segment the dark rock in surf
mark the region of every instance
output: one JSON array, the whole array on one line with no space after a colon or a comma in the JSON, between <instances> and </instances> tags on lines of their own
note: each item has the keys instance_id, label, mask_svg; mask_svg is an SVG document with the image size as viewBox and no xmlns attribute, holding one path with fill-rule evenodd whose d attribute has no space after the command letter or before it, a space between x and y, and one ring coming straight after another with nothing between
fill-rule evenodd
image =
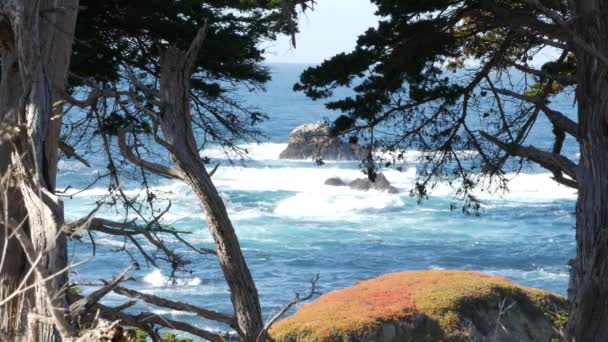
<instances>
[{"instance_id":1,"label":"dark rock in surf","mask_svg":"<svg viewBox=\"0 0 608 342\"><path fill-rule=\"evenodd\" d=\"M367 154L366 150L360 146L347 143L338 137L332 137L329 127L323 123L315 123L311 124L307 124L297 127L292 131L287 148L280 154L279 158L284 159L307 160L311 159L316 160L318 159L332 161L340 161L361 160L365 158Z\"/></svg>"},{"instance_id":2,"label":"dark rock in surf","mask_svg":"<svg viewBox=\"0 0 608 342\"><path fill-rule=\"evenodd\" d=\"M368 178L362 178L352 181L349 185L350 188L355 190L366 191L372 190L383 191L393 194L399 193L399 190L391 185L390 183L382 173L377 173L374 183Z\"/></svg>"},{"instance_id":3,"label":"dark rock in surf","mask_svg":"<svg viewBox=\"0 0 608 342\"><path fill-rule=\"evenodd\" d=\"M326 185L333 186L346 186L347 184L341 179L337 177L333 177L328 179L327 179L324 184Z\"/></svg>"}]
</instances>

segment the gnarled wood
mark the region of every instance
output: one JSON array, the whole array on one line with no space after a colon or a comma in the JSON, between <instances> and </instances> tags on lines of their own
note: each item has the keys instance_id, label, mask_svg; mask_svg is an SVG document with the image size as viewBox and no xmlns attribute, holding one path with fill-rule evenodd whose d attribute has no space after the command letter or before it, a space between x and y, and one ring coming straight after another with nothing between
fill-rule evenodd
<instances>
[{"instance_id":1,"label":"gnarled wood","mask_svg":"<svg viewBox=\"0 0 608 342\"><path fill-rule=\"evenodd\" d=\"M21 228L22 239L9 239L6 246L10 251L1 273L2 281L1 298L5 298L23 282L36 284L33 290L25 292L0 310L1 329L14 341L55 341L76 334L66 319L67 300L60 290L68 277L63 273L45 282L40 281L43 275L64 272L67 264L66 238L61 229L63 225L63 209L60 199L53 194L56 174L56 160L60 122L53 114L61 113L61 109L53 105L59 97L53 88L64 88L78 7L78 0L5 0L0 5L0 14L3 30L8 32L0 46L2 65L2 78L0 82L0 120L28 128L10 144L1 144L0 157L3 161L0 171L11 171L13 181L8 189L9 197L0 200L7 208L8 216L4 222L25 222ZM32 261L32 254L41 256L40 267L29 280L25 278L32 265L28 264L26 256ZM25 253L22 247L24 240L31 243L31 253ZM1 226L3 236L9 232L8 227Z\"/></svg>"},{"instance_id":2,"label":"gnarled wood","mask_svg":"<svg viewBox=\"0 0 608 342\"><path fill-rule=\"evenodd\" d=\"M577 177L579 193L576 208L576 232L577 250L576 259L571 262L572 267L569 297L572 307L570 313L567 332L571 341L608 341L608 66L586 48L580 47L576 50L578 89L577 89L580 155L580 163ZM608 2L601 0L576 0L576 32L595 50L604 52L608 51Z\"/></svg>"},{"instance_id":3,"label":"gnarled wood","mask_svg":"<svg viewBox=\"0 0 608 342\"><path fill-rule=\"evenodd\" d=\"M141 86L143 91L160 97L160 115L153 115L152 120L158 120L164 139L164 146L168 151L175 165L175 171L161 172L168 176L175 172L179 175L173 178L183 179L192 189L204 207L208 226L216 245L216 254L230 291L236 319L234 326L243 341L255 342L264 328L258 294L255 284L242 254L239 242L223 201L212 181L198 150L191 121L190 110L190 80L198 53L203 43L206 33L206 26L198 32L187 53L172 47L163 52L161 59L160 91L151 90ZM159 167L151 167L138 161L136 164L153 172L159 173ZM123 154L130 154L122 138ZM139 82L134 82L137 87Z\"/></svg>"},{"instance_id":4,"label":"gnarled wood","mask_svg":"<svg viewBox=\"0 0 608 342\"><path fill-rule=\"evenodd\" d=\"M195 59L204 39L206 28L200 30L187 53L174 48L167 49L162 55L160 94L161 106L160 125L165 139L173 147L170 153L178 171L194 191L204 207L209 229L215 241L219 262L230 290L239 332L243 341L256 341L258 335L263 329L263 324L257 290L254 282L241 251L239 242L223 201L212 181L197 148L189 112L190 79Z\"/></svg>"}]
</instances>

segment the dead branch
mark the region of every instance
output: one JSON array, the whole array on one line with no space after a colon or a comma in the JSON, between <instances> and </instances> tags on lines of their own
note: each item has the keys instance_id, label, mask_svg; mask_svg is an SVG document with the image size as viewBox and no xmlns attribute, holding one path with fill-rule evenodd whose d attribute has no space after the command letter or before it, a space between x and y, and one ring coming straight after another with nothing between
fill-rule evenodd
<instances>
[{"instance_id":1,"label":"dead branch","mask_svg":"<svg viewBox=\"0 0 608 342\"><path fill-rule=\"evenodd\" d=\"M67 340L64 342L82 342L101 341L124 342L135 342L136 340L135 332L131 330L126 330L120 325L120 321L116 321L112 323L105 323L99 324L92 328L86 330L77 338Z\"/></svg>"},{"instance_id":2,"label":"dead branch","mask_svg":"<svg viewBox=\"0 0 608 342\"><path fill-rule=\"evenodd\" d=\"M82 157L78 154L76 152L74 148L63 141L59 140L59 147L64 154L69 158L73 158L77 160L89 168L91 167L90 163L89 163Z\"/></svg>"},{"instance_id":3,"label":"dead branch","mask_svg":"<svg viewBox=\"0 0 608 342\"><path fill-rule=\"evenodd\" d=\"M113 291L124 279L126 275L133 265L130 265L125 269L116 277L110 282L106 282L105 286L95 291L88 296L79 300L75 302L70 305L70 313L74 322L80 321L80 318L85 316L90 309L96 304L105 296L109 293Z\"/></svg>"},{"instance_id":4,"label":"dead branch","mask_svg":"<svg viewBox=\"0 0 608 342\"><path fill-rule=\"evenodd\" d=\"M208 29L208 19L205 19L204 22L203 27L199 29L188 50L185 54L184 59L184 73L190 75L194 72L194 68L196 64L196 60L198 59L199 52L207 35Z\"/></svg>"},{"instance_id":5,"label":"dead branch","mask_svg":"<svg viewBox=\"0 0 608 342\"><path fill-rule=\"evenodd\" d=\"M220 166L220 163L217 163L214 167L209 173L209 177L214 177L212 176L216 173Z\"/></svg>"},{"instance_id":6,"label":"dead branch","mask_svg":"<svg viewBox=\"0 0 608 342\"><path fill-rule=\"evenodd\" d=\"M301 293L296 293L293 300L284 307L276 314L268 320L263 329L258 336L257 342L264 342L267 338L267 334L271 327L293 307L303 302L307 301L311 299L315 296L321 294L317 289L317 284L321 275L317 274L311 281L311 286L307 295L302 297Z\"/></svg>"},{"instance_id":7,"label":"dead branch","mask_svg":"<svg viewBox=\"0 0 608 342\"><path fill-rule=\"evenodd\" d=\"M175 330L186 332L213 342L226 342L226 340L230 340L230 336L224 336L198 328L186 323L168 319L160 315L149 312L143 312L137 315L131 315L107 306L101 304L97 304L92 308L99 311L101 318L111 321L120 321L122 325L137 327L141 328L146 331L150 331L150 325L156 325Z\"/></svg>"},{"instance_id":8,"label":"dead branch","mask_svg":"<svg viewBox=\"0 0 608 342\"><path fill-rule=\"evenodd\" d=\"M170 300L153 295L126 288L119 286L115 286L112 290L116 293L127 297L142 300L153 305L179 311L194 313L202 318L222 323L227 325L237 330L234 317L229 316L215 311L205 309L189 304L181 302Z\"/></svg>"}]
</instances>

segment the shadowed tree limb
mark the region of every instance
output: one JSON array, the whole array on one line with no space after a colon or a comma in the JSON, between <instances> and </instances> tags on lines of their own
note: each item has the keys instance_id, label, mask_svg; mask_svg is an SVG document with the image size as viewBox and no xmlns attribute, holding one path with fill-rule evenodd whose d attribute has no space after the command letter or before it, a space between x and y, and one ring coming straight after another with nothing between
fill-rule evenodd
<instances>
[{"instance_id":1,"label":"shadowed tree limb","mask_svg":"<svg viewBox=\"0 0 608 342\"><path fill-rule=\"evenodd\" d=\"M495 137L483 131L480 133L484 138L492 143L511 156L517 156L528 159L538 164L554 173L556 180L562 184L576 189L577 185L576 181L577 165L567 158L561 155L549 152L542 151L532 146L523 146L515 144L508 144L501 141ZM561 174L565 174L572 179L569 179L560 176Z\"/></svg>"},{"instance_id":2,"label":"shadowed tree limb","mask_svg":"<svg viewBox=\"0 0 608 342\"><path fill-rule=\"evenodd\" d=\"M560 112L547 107L546 100L539 96L531 96L518 93L505 89L496 88L494 89L497 93L521 100L535 104L544 112L552 123L572 136L576 138L578 137L578 124L567 116Z\"/></svg>"}]
</instances>

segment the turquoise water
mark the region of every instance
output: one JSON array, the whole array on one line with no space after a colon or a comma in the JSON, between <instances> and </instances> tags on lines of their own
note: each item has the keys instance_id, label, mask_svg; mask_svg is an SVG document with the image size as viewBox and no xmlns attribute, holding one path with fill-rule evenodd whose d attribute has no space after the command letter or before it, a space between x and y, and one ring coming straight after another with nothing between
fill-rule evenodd
<instances>
[{"instance_id":1,"label":"turquoise water","mask_svg":"<svg viewBox=\"0 0 608 342\"><path fill-rule=\"evenodd\" d=\"M306 161L280 161L277 156L285 146L291 129L301 124L335 116L318 103L309 101L301 94L290 92L303 65L272 65L274 78L266 93L244 94L247 101L270 115L271 120L260 126L268 137L261 145L249 144L250 158L244 165L223 163L214 179L226 203L257 285L266 316L278 310L293 297L294 291L306 289L309 281L315 274L320 273L320 287L323 292L350 286L360 280L395 271L444 268L474 270L507 277L519 283L565 294L568 280L567 261L575 255L574 216L575 192L555 183L541 170L529 169L519 176L513 175L510 192L499 196L480 193L486 204L480 216L466 216L449 208L454 194L446 184L439 184L428 201L419 204L408 195L416 177L416 153L412 152L408 167L405 172L385 171L387 178L403 192L395 195L371 191L366 193L322 185L326 178L337 176L346 179L362 177L357 163L330 162L320 167ZM201 256L181 247L174 241L166 241L192 260L191 273L181 274L177 285L167 285L168 270L145 267L130 274L135 278L127 286L220 311L230 312L229 295L215 259L210 256ZM190 241L200 247L213 247L212 240L206 229L203 214L189 188L177 182L162 180L153 185L174 203L164 222L182 230L191 231ZM114 251L123 247L125 242L121 239L96 236L97 254L91 259L91 243L85 240L70 245L77 260L90 260L71 276L73 280L94 280L112 277L131 262L126 253ZM74 220L88 213L96 199L106 191L101 184L65 201L67 217ZM72 186L72 194L98 172L68 161L61 163L60 187ZM133 309L157 312L209 329L222 328L188 315L140 304ZM540 122L541 127L531 137L533 144L551 146L551 131L546 123ZM572 100L566 96L553 101L561 110L573 116ZM209 149L203 154L218 159L225 158L219 150ZM105 301L113 305L127 301L112 294ZM577 148L571 144L565 151L576 159ZM119 213L103 212L105 216L122 219Z\"/></svg>"}]
</instances>

